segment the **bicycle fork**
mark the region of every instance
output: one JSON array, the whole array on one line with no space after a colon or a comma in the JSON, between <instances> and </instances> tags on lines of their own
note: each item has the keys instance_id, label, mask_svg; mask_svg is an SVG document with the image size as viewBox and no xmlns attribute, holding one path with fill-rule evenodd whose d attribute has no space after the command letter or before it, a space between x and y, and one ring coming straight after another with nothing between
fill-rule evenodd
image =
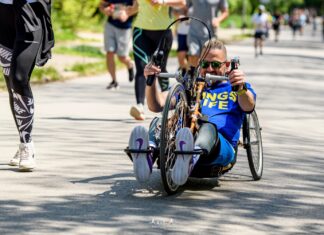
<instances>
[{"instance_id":1,"label":"bicycle fork","mask_svg":"<svg viewBox=\"0 0 324 235\"><path fill-rule=\"evenodd\" d=\"M202 92L204 88L205 84L205 82L197 82L196 87L197 85L196 92L196 98L195 105L193 110L189 110L192 112L190 116L191 116L191 120L190 129L193 134L197 128L197 121L201 115L200 110L199 112L201 99Z\"/></svg>"}]
</instances>

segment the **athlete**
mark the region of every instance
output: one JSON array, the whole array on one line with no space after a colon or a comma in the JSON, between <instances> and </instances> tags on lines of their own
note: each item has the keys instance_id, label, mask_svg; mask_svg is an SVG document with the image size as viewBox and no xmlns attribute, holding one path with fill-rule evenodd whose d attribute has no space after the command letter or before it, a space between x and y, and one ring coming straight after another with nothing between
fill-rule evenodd
<instances>
[{"instance_id":1,"label":"athlete","mask_svg":"<svg viewBox=\"0 0 324 235\"><path fill-rule=\"evenodd\" d=\"M54 45L54 37L51 25L50 10L51 0L0 0L0 63L3 68L3 73L6 83L9 95L9 100L12 113L18 130L20 143L19 148L15 155L8 164L12 166L19 166L20 171L30 171L34 169L36 165L34 155L35 151L32 139L32 135L34 116L34 100L30 84L30 77L35 65L43 66L51 56L50 50Z\"/></svg>"},{"instance_id":2,"label":"athlete","mask_svg":"<svg viewBox=\"0 0 324 235\"><path fill-rule=\"evenodd\" d=\"M133 62L129 56L129 42L131 38L132 30L132 25L133 15L128 15L127 8L128 6L132 6L134 1L132 0L101 0L99 5L99 9L102 13L108 17L107 22L105 25L104 34L104 43L106 54L106 59L107 69L112 79L111 83L108 84L107 89L118 89L119 85L117 81L116 72L115 55L117 54L119 61L126 65L130 82L133 80L134 76Z\"/></svg>"},{"instance_id":3,"label":"athlete","mask_svg":"<svg viewBox=\"0 0 324 235\"><path fill-rule=\"evenodd\" d=\"M268 21L269 17L267 13L266 12L264 5L259 5L258 8L258 12L252 15L252 21L254 25L255 30L254 39L255 57L259 56L258 55L258 47L259 49L259 54L262 55L263 55L263 49L264 41L266 37L267 32L269 25L268 27L269 22Z\"/></svg>"},{"instance_id":4,"label":"athlete","mask_svg":"<svg viewBox=\"0 0 324 235\"><path fill-rule=\"evenodd\" d=\"M129 114L137 120L145 120L144 109L145 92L146 80L143 72L145 67L150 60L151 55L153 54L157 47L161 37L165 33L166 29L172 21L170 11L170 7L185 7L186 1L184 0L137 0L138 4L136 9L137 15L133 25L134 26L133 35L133 49L136 68L135 81L135 85L136 105L132 106ZM166 35L166 44L164 47L164 57L163 66L161 67L162 71L166 71L167 58L172 45L172 34L171 30L167 30ZM159 79L161 89L164 91L168 89L168 79Z\"/></svg>"},{"instance_id":5,"label":"athlete","mask_svg":"<svg viewBox=\"0 0 324 235\"><path fill-rule=\"evenodd\" d=\"M199 165L202 163L207 163L219 165L220 169L228 169L233 166L235 159L235 152L240 134L240 130L245 114L253 111L255 106L256 95L250 84L246 80L244 73L240 70L228 71L228 64L226 48L222 42L213 38L211 41L211 48L204 60L200 63L201 69L200 73L203 78L206 73L217 75L224 75L229 72L229 81L216 82L205 88L202 95L201 108L201 114L205 116L204 120L200 120L200 126L195 137L195 139L188 127L180 129L176 135L176 150L187 151L200 150L201 155L181 154L177 155L176 160L173 166L171 176L174 183L178 185L183 185L191 174L199 175ZM129 141L129 149L144 150L148 148L159 149L159 124L160 120L156 118L152 122L148 133L144 127L140 126L135 127L132 132ZM151 175L154 158L151 154L141 153L131 153L136 179L141 182L147 181ZM158 112L162 111L169 91L161 92L155 86L146 86L146 94L149 109L154 112ZM145 66L145 76L161 73L161 69L155 66ZM209 43L205 42L202 53L204 53ZM237 86L240 88L236 92L232 90L232 86Z\"/></svg>"}]
</instances>

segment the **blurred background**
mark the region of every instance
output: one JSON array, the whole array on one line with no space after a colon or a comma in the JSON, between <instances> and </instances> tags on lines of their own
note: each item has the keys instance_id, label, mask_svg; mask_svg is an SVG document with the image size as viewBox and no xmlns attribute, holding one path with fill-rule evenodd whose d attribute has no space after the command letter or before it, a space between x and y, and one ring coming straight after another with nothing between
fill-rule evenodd
<instances>
[{"instance_id":1,"label":"blurred background","mask_svg":"<svg viewBox=\"0 0 324 235\"><path fill-rule=\"evenodd\" d=\"M52 0L52 21L54 29L56 42L53 51L53 59L44 67L35 69L32 76L32 83L41 83L83 76L106 73L105 54L103 50L103 27L106 20L105 16L101 14L97 8L100 0ZM253 32L251 18L260 4L265 5L268 13L272 15L276 12L280 12L283 17L283 26L287 31L289 27L289 17L295 9L302 9L306 17L306 23L311 25L314 21L318 26L317 33L323 33L324 15L324 0L229 0L229 5L230 15L222 24L218 34L219 38L229 43L234 43L238 40L253 36ZM0 75L0 89L3 90L5 85L2 75ZM173 50L170 56L176 56L175 50Z\"/></svg>"}]
</instances>

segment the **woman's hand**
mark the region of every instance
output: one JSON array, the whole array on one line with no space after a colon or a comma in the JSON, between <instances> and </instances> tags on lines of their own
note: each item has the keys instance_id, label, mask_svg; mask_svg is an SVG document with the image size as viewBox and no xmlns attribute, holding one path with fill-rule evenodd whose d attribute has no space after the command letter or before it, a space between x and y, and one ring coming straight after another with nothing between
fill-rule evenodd
<instances>
[{"instance_id":1,"label":"woman's hand","mask_svg":"<svg viewBox=\"0 0 324 235\"><path fill-rule=\"evenodd\" d=\"M146 65L144 69L144 75L146 78L150 75L155 75L160 73L161 71L160 67L158 66L153 65L153 64L150 63Z\"/></svg>"}]
</instances>

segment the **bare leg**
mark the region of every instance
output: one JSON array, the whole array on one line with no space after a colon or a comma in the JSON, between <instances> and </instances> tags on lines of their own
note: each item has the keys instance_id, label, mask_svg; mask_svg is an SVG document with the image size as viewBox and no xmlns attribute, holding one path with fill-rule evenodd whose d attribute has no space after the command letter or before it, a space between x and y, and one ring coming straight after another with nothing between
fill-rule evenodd
<instances>
[{"instance_id":1,"label":"bare leg","mask_svg":"<svg viewBox=\"0 0 324 235\"><path fill-rule=\"evenodd\" d=\"M133 63L130 57L128 56L118 56L119 61L126 65L127 68L129 69L133 67Z\"/></svg>"},{"instance_id":2,"label":"bare leg","mask_svg":"<svg viewBox=\"0 0 324 235\"><path fill-rule=\"evenodd\" d=\"M177 54L178 62L181 69L187 69L188 64L187 57L186 58L187 54L186 51L179 51Z\"/></svg>"},{"instance_id":3,"label":"bare leg","mask_svg":"<svg viewBox=\"0 0 324 235\"><path fill-rule=\"evenodd\" d=\"M255 56L256 58L258 54L257 54L258 40L259 39L255 38L254 43L255 52Z\"/></svg>"},{"instance_id":4,"label":"bare leg","mask_svg":"<svg viewBox=\"0 0 324 235\"><path fill-rule=\"evenodd\" d=\"M130 57L128 56L118 56L119 60L124 64L126 65L128 70L129 80L130 82L133 81L134 77L134 64Z\"/></svg>"},{"instance_id":5,"label":"bare leg","mask_svg":"<svg viewBox=\"0 0 324 235\"><path fill-rule=\"evenodd\" d=\"M112 80L116 82L116 67L115 63L114 58L115 53L113 52L107 52L106 57L107 68L109 73L111 76Z\"/></svg>"},{"instance_id":6,"label":"bare leg","mask_svg":"<svg viewBox=\"0 0 324 235\"><path fill-rule=\"evenodd\" d=\"M195 67L197 67L198 66L199 58L198 56L189 56L188 59L189 65Z\"/></svg>"},{"instance_id":7,"label":"bare leg","mask_svg":"<svg viewBox=\"0 0 324 235\"><path fill-rule=\"evenodd\" d=\"M259 39L260 55L263 55L263 39Z\"/></svg>"}]
</instances>

